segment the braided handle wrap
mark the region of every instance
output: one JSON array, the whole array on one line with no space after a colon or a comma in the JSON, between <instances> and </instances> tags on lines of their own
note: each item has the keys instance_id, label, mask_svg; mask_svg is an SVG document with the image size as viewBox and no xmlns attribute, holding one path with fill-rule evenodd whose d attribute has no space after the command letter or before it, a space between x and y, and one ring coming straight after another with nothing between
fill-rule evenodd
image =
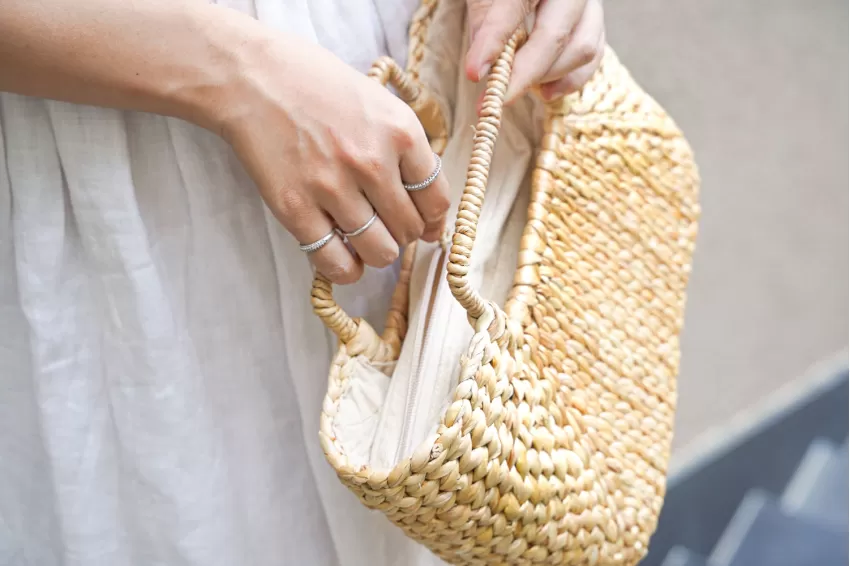
<instances>
[{"instance_id":1,"label":"braided handle wrap","mask_svg":"<svg viewBox=\"0 0 850 566\"><path fill-rule=\"evenodd\" d=\"M472 324L496 325L490 332L500 335L505 331L505 317L500 308L485 301L471 285L468 279L469 265L495 144L501 124L501 118L513 62L517 47L525 38L525 29L516 31L491 69L475 134L466 183L459 207L449 258L447 279L454 297L466 311ZM367 75L384 85L390 84L395 88L400 98L412 107L429 137L433 150L440 154L448 141L448 128L438 101L412 75L406 72L390 57L382 57L375 62ZM313 281L311 300L314 312L333 333L345 344L352 342L357 335L361 323L351 318L334 300L331 281L318 273ZM397 351L406 332L409 283L415 247L411 245L405 252L402 262L402 269L382 339L391 351Z\"/></svg>"},{"instance_id":2,"label":"braided handle wrap","mask_svg":"<svg viewBox=\"0 0 850 566\"><path fill-rule=\"evenodd\" d=\"M501 125L502 114L516 49L525 37L525 28L520 28L513 35L500 56L492 66L476 128L465 188L460 203L449 257L447 278L454 297L467 312L471 322L477 321L490 310L487 320L501 317L500 309L482 298L477 290L473 289L468 278L471 254L474 244L495 145Z\"/></svg>"},{"instance_id":3,"label":"braided handle wrap","mask_svg":"<svg viewBox=\"0 0 850 566\"><path fill-rule=\"evenodd\" d=\"M350 342L356 334L358 325L338 304L333 297L332 283L321 274L317 274L313 279L311 294L311 302L314 312L331 331L344 343Z\"/></svg>"},{"instance_id":4,"label":"braided handle wrap","mask_svg":"<svg viewBox=\"0 0 850 566\"><path fill-rule=\"evenodd\" d=\"M384 334L380 337L375 336L381 343L380 348L389 352L385 359L395 359L400 351L402 341L406 335L408 319L409 287L416 244L409 245L402 257L399 279L393 294L389 311L386 319ZM345 344L350 344L356 338L361 327L362 321L352 319L334 299L332 283L321 274L317 274L312 282L311 301L314 312L331 331Z\"/></svg>"}]
</instances>

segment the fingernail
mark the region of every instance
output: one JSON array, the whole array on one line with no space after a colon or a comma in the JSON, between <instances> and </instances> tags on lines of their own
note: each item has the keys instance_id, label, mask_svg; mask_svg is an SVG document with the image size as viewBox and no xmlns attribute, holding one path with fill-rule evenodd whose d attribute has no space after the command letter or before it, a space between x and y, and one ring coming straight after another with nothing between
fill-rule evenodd
<instances>
[{"instance_id":1,"label":"fingernail","mask_svg":"<svg viewBox=\"0 0 850 566\"><path fill-rule=\"evenodd\" d=\"M491 63L487 63L481 67L478 72L478 81L479 81L486 77L489 72L491 68Z\"/></svg>"}]
</instances>

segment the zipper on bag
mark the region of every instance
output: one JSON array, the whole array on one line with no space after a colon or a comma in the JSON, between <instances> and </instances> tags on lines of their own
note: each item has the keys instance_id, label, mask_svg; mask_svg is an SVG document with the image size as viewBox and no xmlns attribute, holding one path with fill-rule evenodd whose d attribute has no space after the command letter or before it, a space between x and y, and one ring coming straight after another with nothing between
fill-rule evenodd
<instances>
[{"instance_id":1,"label":"zipper on bag","mask_svg":"<svg viewBox=\"0 0 850 566\"><path fill-rule=\"evenodd\" d=\"M420 394L423 378L426 368L430 369L434 365L427 362L434 360L430 353L434 324L437 320L438 307L445 301L440 301L445 291L443 283L448 253L448 245L443 245L440 252L435 258L430 269L429 284L430 291L423 328L422 338L414 370L408 383L404 416L402 422L402 427L395 455L394 461L398 462L406 455L412 440L411 436L417 422L417 409L422 399Z\"/></svg>"}]
</instances>

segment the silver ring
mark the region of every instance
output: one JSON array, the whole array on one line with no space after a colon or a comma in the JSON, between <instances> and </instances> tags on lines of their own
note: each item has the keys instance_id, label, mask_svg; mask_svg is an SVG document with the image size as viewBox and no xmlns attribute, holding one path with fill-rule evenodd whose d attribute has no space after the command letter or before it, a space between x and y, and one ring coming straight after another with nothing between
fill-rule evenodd
<instances>
[{"instance_id":1,"label":"silver ring","mask_svg":"<svg viewBox=\"0 0 850 566\"><path fill-rule=\"evenodd\" d=\"M304 245L299 245L300 250L305 253L310 254L315 252L322 248L326 245L336 236L337 232L336 230L333 230L327 234L320 239L312 243Z\"/></svg>"},{"instance_id":2,"label":"silver ring","mask_svg":"<svg viewBox=\"0 0 850 566\"><path fill-rule=\"evenodd\" d=\"M378 213L374 212L370 219L364 224L359 228L351 232L341 232L343 236L349 239L359 235L366 231L376 220L378 217Z\"/></svg>"},{"instance_id":3,"label":"silver ring","mask_svg":"<svg viewBox=\"0 0 850 566\"><path fill-rule=\"evenodd\" d=\"M410 192L417 191L424 189L431 185L436 179L440 173L442 164L440 156L435 153L434 154L436 162L436 166L434 170L428 178L421 182L413 184L404 184L404 189Z\"/></svg>"}]
</instances>

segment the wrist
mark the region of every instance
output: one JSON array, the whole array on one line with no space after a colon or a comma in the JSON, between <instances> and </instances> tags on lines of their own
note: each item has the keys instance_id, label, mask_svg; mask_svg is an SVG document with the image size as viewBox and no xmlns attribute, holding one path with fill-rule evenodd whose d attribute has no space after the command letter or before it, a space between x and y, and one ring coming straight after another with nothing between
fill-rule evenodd
<instances>
[{"instance_id":1,"label":"wrist","mask_svg":"<svg viewBox=\"0 0 850 566\"><path fill-rule=\"evenodd\" d=\"M168 108L168 113L216 133L220 133L223 113L229 105L233 83L237 80L240 66L238 48L245 40L239 37L240 21L235 26L233 20L242 18L243 14L216 5L203 3L187 5L184 14L187 35L191 35L194 49L178 57L177 72L163 84L159 85L161 92L157 94Z\"/></svg>"},{"instance_id":2,"label":"wrist","mask_svg":"<svg viewBox=\"0 0 850 566\"><path fill-rule=\"evenodd\" d=\"M246 104L245 98L248 93L249 72L256 51L261 50L272 38L272 34L262 24L250 17L234 10L212 4L187 5L187 32L195 37L196 51L183 57L185 64L178 64L179 72L175 73L171 81L161 85L161 96L168 108L168 113L226 137L227 126Z\"/></svg>"}]
</instances>

